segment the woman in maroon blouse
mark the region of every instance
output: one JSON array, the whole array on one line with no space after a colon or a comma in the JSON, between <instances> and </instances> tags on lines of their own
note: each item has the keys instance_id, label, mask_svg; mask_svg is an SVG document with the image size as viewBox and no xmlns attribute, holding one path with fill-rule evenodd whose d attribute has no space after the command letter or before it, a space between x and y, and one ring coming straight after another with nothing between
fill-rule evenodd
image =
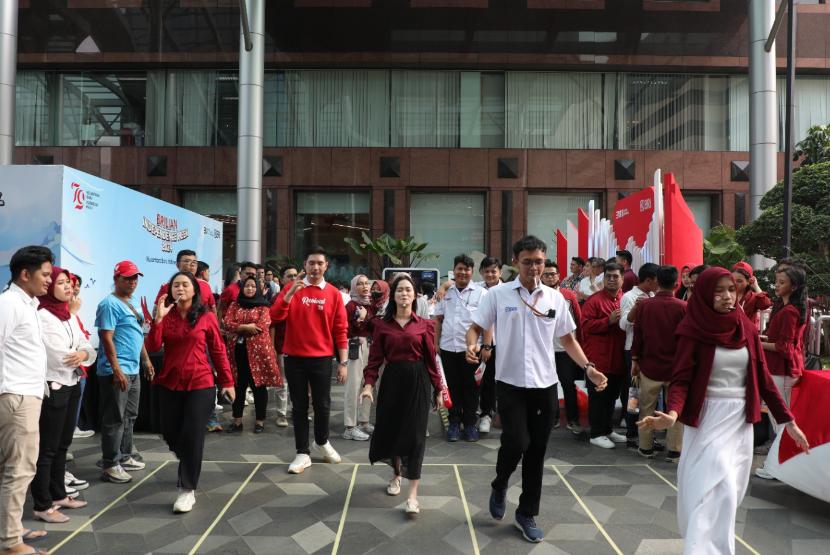
<instances>
[{"instance_id":1,"label":"woman in maroon blouse","mask_svg":"<svg viewBox=\"0 0 830 555\"><path fill-rule=\"evenodd\" d=\"M792 389L804 372L804 349L803 340L808 317L807 305L806 274L803 269L792 266L781 268L776 272L775 292L778 299L773 308L766 330L766 335L761 337L768 368L779 391L785 402L789 406ZM766 464L756 469L755 476L766 479L774 479L773 475L768 473ZM774 422L777 434L782 426ZM768 456L775 456L771 451Z\"/></svg>"},{"instance_id":2,"label":"woman in maroon blouse","mask_svg":"<svg viewBox=\"0 0 830 555\"><path fill-rule=\"evenodd\" d=\"M215 399L214 376L207 358L208 351L216 371L221 393L232 401L235 395L226 349L219 330L217 317L201 302L199 285L192 273L178 272L170 279L167 296L160 298L146 343L148 351L158 351L164 348L164 364L154 381L159 393L162 434L169 447L179 459L178 482L179 493L173 508L176 513L189 512L195 503L195 490L200 476L207 422L213 410Z\"/></svg>"},{"instance_id":3,"label":"woman in maroon blouse","mask_svg":"<svg viewBox=\"0 0 830 555\"><path fill-rule=\"evenodd\" d=\"M392 295L389 300L383 317L374 319L373 341L370 350L368 363L364 371L364 386L361 398L373 399L372 389L377 380L381 364L386 364L378 394L376 426L371 440L369 454L370 462L385 461L393 467L395 474L386 490L389 495L399 495L402 476L410 481L409 495L405 505L406 514L413 515L419 513L417 493L425 447L428 415L433 398L435 407L440 401L441 378L436 363L434 322L417 317L413 309L416 295L413 279L407 274L400 274L394 280L391 287Z\"/></svg>"},{"instance_id":4,"label":"woman in maroon blouse","mask_svg":"<svg viewBox=\"0 0 830 555\"><path fill-rule=\"evenodd\" d=\"M766 366L757 330L742 311L736 309L736 287L732 274L723 268L713 267L704 271L698 278L684 318L677 327L677 345L666 413L658 412L637 422L641 429L666 429L679 420L684 424L683 449L678 470L678 525L684 540L684 555L703 553L735 554L735 514L746 492L753 458L752 423L760 421L760 397L764 400L779 422L786 423L786 429L801 449L809 451L807 439L797 426L777 390Z\"/></svg>"},{"instance_id":5,"label":"woman in maroon blouse","mask_svg":"<svg viewBox=\"0 0 830 555\"><path fill-rule=\"evenodd\" d=\"M756 280L752 267L746 262L740 261L733 266L732 273L736 285L737 297L737 303L746 314L750 321L755 325L757 330L760 326L760 320L759 313L771 307L772 303L767 293L762 291Z\"/></svg>"}]
</instances>

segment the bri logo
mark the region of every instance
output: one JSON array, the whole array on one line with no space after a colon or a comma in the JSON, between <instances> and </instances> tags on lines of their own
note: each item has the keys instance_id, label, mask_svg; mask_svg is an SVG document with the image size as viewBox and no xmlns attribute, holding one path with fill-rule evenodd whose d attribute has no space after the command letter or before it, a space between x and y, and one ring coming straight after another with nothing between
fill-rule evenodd
<instances>
[{"instance_id":1,"label":"bri logo","mask_svg":"<svg viewBox=\"0 0 830 555\"><path fill-rule=\"evenodd\" d=\"M518 311L518 307L511 306L507 306L506 308L505 306L505 313L517 312Z\"/></svg>"},{"instance_id":2,"label":"bri logo","mask_svg":"<svg viewBox=\"0 0 830 555\"><path fill-rule=\"evenodd\" d=\"M86 195L84 191L78 183L74 182L70 185L73 191L73 198L74 208L77 210L82 210L84 207Z\"/></svg>"}]
</instances>

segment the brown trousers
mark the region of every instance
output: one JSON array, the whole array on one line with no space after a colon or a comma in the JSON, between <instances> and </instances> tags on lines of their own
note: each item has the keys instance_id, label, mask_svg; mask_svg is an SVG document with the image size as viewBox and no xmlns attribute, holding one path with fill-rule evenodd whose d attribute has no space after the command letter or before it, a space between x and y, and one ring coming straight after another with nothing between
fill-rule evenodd
<instances>
[{"instance_id":1,"label":"brown trousers","mask_svg":"<svg viewBox=\"0 0 830 555\"><path fill-rule=\"evenodd\" d=\"M35 397L7 393L0 395L0 548L7 549L21 543L23 506L26 498L27 490L35 474L39 448L39 421L42 399Z\"/></svg>"},{"instance_id":2,"label":"brown trousers","mask_svg":"<svg viewBox=\"0 0 830 555\"><path fill-rule=\"evenodd\" d=\"M655 381L650 379L641 372L639 375L640 385L640 392L639 403L640 411L639 415L640 419L653 415L655 410L658 396L661 391L663 391L664 400L668 398L668 382ZM682 450L683 424L677 421L667 432L667 450L679 452ZM653 440L654 434L653 430L647 430L639 429L639 447L644 450L648 450L653 448Z\"/></svg>"}]
</instances>

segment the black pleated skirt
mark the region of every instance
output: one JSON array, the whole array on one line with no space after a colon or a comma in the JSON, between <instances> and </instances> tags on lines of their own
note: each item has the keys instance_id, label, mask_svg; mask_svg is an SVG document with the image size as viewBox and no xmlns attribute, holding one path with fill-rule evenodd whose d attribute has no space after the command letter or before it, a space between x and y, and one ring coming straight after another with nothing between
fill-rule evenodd
<instances>
[{"instance_id":1,"label":"black pleated skirt","mask_svg":"<svg viewBox=\"0 0 830 555\"><path fill-rule=\"evenodd\" d=\"M384 370L377 396L376 423L370 444L369 459L372 464L379 461L387 463L395 469L400 471L400 475L411 480L420 479L425 447L428 418L431 402L431 385L427 369L422 361L404 361L402 362L388 362Z\"/></svg>"}]
</instances>

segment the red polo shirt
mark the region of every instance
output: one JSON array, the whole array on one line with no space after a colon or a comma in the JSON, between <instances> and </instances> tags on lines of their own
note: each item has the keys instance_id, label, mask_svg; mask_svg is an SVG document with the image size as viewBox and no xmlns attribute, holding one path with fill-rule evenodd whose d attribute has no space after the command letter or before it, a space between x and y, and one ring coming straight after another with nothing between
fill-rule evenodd
<instances>
[{"instance_id":1,"label":"red polo shirt","mask_svg":"<svg viewBox=\"0 0 830 555\"><path fill-rule=\"evenodd\" d=\"M678 325L685 316L687 303L674 297L673 293L661 291L654 297L641 300L636 310L635 324L633 330L632 356L637 357L640 371L651 380L666 382L671 380L676 344L675 332Z\"/></svg>"}]
</instances>

